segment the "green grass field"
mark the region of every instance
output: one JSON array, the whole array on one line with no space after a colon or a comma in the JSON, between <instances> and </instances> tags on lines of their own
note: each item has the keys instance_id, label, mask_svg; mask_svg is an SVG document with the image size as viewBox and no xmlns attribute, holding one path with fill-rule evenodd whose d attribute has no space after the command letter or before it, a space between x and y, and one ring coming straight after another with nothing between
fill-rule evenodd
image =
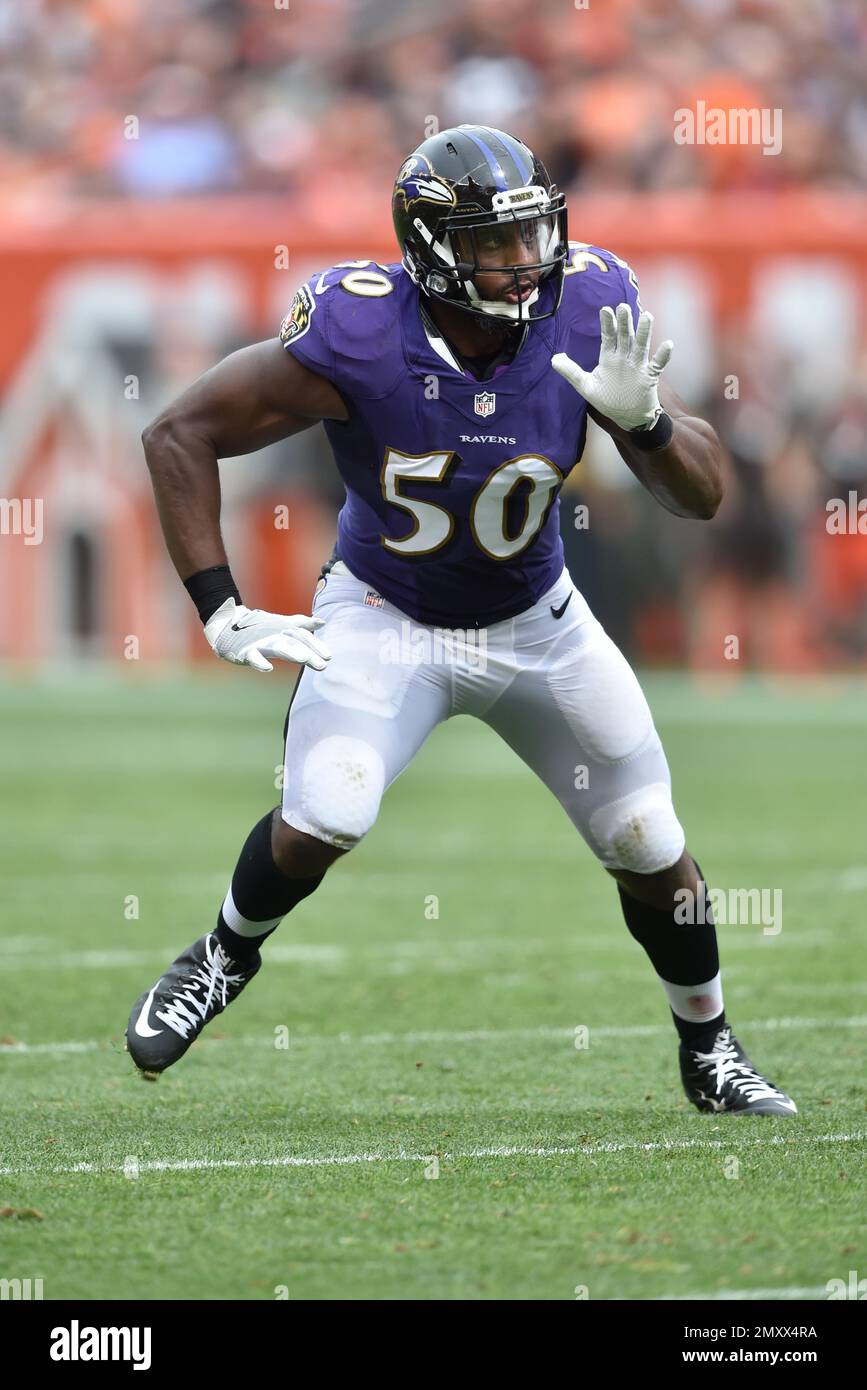
<instances>
[{"instance_id":1,"label":"green grass field","mask_svg":"<svg viewBox=\"0 0 867 1390\"><path fill-rule=\"evenodd\" d=\"M121 1041L131 1003L178 951L212 924L243 837L278 796L273 787L289 681L229 670L213 676L132 683L102 675L33 685L9 677L0 691L0 757L3 785L0 1207L27 1214L0 1219L0 1277L43 1278L45 1298L273 1299L279 1287L292 1299L568 1299L583 1285L592 1299L750 1296L824 1298L828 1279L867 1274L865 1231L864 934L867 690L862 684L784 687L752 684L714 695L662 676L645 682L667 750L687 839L713 885L781 888L785 913L779 936L745 925L720 928L727 1012L754 1061L799 1102L797 1119L703 1117L687 1105L680 1088L675 1037L660 987L621 920L614 890L554 801L483 725L461 718L438 730L387 798L377 828L270 939L261 975L175 1069L151 1084L136 1075ZM589 1048L575 1049L576 1026L589 1027Z\"/></svg>"}]
</instances>

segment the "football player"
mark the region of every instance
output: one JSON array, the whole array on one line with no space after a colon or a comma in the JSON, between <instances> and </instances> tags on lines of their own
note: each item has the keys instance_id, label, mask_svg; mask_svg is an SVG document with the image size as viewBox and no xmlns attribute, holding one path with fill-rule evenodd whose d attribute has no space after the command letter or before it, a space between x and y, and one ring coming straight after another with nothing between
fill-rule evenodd
<instances>
[{"instance_id":1,"label":"football player","mask_svg":"<svg viewBox=\"0 0 867 1390\"><path fill-rule=\"evenodd\" d=\"M145 431L144 444L167 546L218 657L267 672L278 658L302 665L287 719L283 805L264 815L244 843L214 929L195 941L134 1004L126 1035L136 1066L152 1074L171 1066L258 972L263 940L373 826L383 794L438 723L459 712L472 714L493 727L551 790L616 886L626 924L660 979L679 1037L680 1070L687 1097L702 1111L791 1115L796 1104L754 1068L726 1022L713 916L682 907L704 901L701 871L689 852L673 805L668 765L644 695L627 661L605 633L565 569L558 514L560 488L583 453L588 416L611 435L628 467L661 505L682 518L710 519L721 501L721 452L716 434L659 381L673 347L666 341L650 355L652 316L641 309L635 274L609 250L568 240L565 200L534 153L512 134L465 124L427 139L403 162L393 189L393 218L402 259L393 265L351 260L323 270L299 288L277 338L235 352L193 384ZM221 540L218 459L247 453L323 422L346 490L334 554L323 570L309 616L272 614L244 604Z\"/></svg>"}]
</instances>

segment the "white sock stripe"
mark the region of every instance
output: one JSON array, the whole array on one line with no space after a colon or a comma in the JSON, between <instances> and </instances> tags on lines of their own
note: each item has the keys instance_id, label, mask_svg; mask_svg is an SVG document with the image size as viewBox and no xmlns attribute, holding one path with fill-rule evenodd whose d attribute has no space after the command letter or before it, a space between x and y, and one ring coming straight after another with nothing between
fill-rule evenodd
<instances>
[{"instance_id":1,"label":"white sock stripe","mask_svg":"<svg viewBox=\"0 0 867 1390\"><path fill-rule=\"evenodd\" d=\"M723 997L721 983L721 974L719 970L711 980L693 985L677 985L660 978L670 1006L674 1013L683 1020L697 1023L717 1017L723 1011Z\"/></svg>"},{"instance_id":2,"label":"white sock stripe","mask_svg":"<svg viewBox=\"0 0 867 1390\"><path fill-rule=\"evenodd\" d=\"M282 921L284 913L273 919L262 921L255 921L245 918L239 911L234 901L230 882L222 907L222 913L224 920L229 928L238 935L244 937L256 937L276 926Z\"/></svg>"}]
</instances>

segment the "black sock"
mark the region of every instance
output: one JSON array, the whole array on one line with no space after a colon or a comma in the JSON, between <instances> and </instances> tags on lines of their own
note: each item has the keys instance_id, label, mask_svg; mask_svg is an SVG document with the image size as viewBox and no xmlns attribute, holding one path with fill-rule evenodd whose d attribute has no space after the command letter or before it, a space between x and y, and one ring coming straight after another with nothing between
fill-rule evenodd
<instances>
[{"instance_id":1,"label":"black sock","mask_svg":"<svg viewBox=\"0 0 867 1390\"><path fill-rule=\"evenodd\" d=\"M670 1010L676 1029L682 1042L689 1048L707 1052L711 1049L719 1030L726 1022L725 1010L721 1012L717 1018L709 1022L698 1023L682 1019Z\"/></svg>"},{"instance_id":2,"label":"black sock","mask_svg":"<svg viewBox=\"0 0 867 1390\"><path fill-rule=\"evenodd\" d=\"M249 924L262 923L261 934L247 935L232 929L225 919L226 900L221 908L214 934L222 947L233 959L241 961L255 954L262 943L276 928L279 919L315 890L325 875L303 878L290 878L283 874L274 861L271 845L271 829L274 811L270 811L252 829L242 849L231 882L231 899L238 914Z\"/></svg>"},{"instance_id":3,"label":"black sock","mask_svg":"<svg viewBox=\"0 0 867 1390\"><path fill-rule=\"evenodd\" d=\"M644 949L658 975L670 984L688 985L698 981L711 981L720 970L716 932L710 901L705 902L704 923L682 924L675 921L674 911L661 910L641 902L618 885L621 907L630 934ZM710 1047L719 1029L725 1022L725 1010L711 1020L689 1021L670 1011L681 1040L690 1047L704 1049ZM703 878L700 867L696 864L699 879Z\"/></svg>"}]
</instances>

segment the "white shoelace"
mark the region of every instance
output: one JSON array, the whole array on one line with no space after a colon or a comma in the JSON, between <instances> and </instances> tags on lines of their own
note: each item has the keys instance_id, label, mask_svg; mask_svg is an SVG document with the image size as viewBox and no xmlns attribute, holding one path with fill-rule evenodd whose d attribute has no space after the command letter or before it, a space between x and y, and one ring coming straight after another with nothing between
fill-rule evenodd
<instances>
[{"instance_id":1,"label":"white shoelace","mask_svg":"<svg viewBox=\"0 0 867 1390\"><path fill-rule=\"evenodd\" d=\"M709 1053L695 1052L695 1060L698 1067L712 1071L715 1086L718 1091L727 1083L751 1101L762 1098L783 1098L782 1093L752 1068L739 1059L732 1039L730 1029L726 1028L721 1033L713 1050Z\"/></svg>"},{"instance_id":2,"label":"white shoelace","mask_svg":"<svg viewBox=\"0 0 867 1390\"><path fill-rule=\"evenodd\" d=\"M185 982L185 986L161 1009L155 1011L157 1017L183 1038L187 1038L191 1028L200 1021L207 1018L214 997L218 992L221 1005L225 1008L228 998L228 988L243 981L243 975L226 973L226 968L230 963L230 959L219 945L212 949L210 938L206 944L207 960L197 965ZM198 992L205 990L204 998L197 997Z\"/></svg>"}]
</instances>

